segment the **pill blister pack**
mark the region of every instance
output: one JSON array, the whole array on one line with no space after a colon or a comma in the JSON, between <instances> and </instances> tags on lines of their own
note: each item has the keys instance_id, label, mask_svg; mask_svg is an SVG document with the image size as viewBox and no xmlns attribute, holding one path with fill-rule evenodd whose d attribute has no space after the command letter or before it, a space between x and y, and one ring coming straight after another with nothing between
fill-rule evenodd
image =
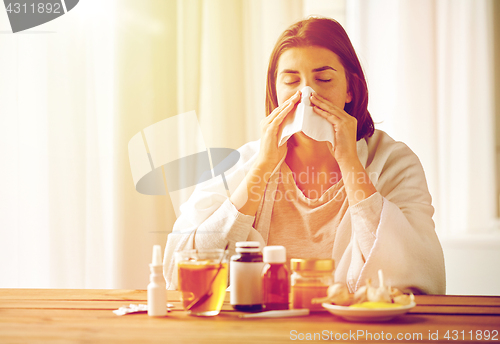
<instances>
[{"instance_id":1,"label":"pill blister pack","mask_svg":"<svg viewBox=\"0 0 500 344\"><path fill-rule=\"evenodd\" d=\"M112 312L119 316L127 314L134 313L147 312L148 308L147 304L131 304L128 306L123 306L118 309ZM167 310L168 311L169 311L175 306L172 304L166 304Z\"/></svg>"}]
</instances>

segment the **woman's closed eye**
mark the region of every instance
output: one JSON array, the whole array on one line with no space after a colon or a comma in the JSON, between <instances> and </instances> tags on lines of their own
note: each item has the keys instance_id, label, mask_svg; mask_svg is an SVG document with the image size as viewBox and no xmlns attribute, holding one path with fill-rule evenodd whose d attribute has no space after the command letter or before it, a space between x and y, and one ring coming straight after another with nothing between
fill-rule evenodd
<instances>
[{"instance_id":1,"label":"woman's closed eye","mask_svg":"<svg viewBox=\"0 0 500 344\"><path fill-rule=\"evenodd\" d=\"M300 80L302 79L295 75L288 75L282 78L282 82L286 85L290 85L295 84L300 82Z\"/></svg>"},{"instance_id":2,"label":"woman's closed eye","mask_svg":"<svg viewBox=\"0 0 500 344\"><path fill-rule=\"evenodd\" d=\"M334 78L333 72L329 70L327 71L322 71L316 74L315 76L315 80L319 82L329 82L333 80Z\"/></svg>"},{"instance_id":3,"label":"woman's closed eye","mask_svg":"<svg viewBox=\"0 0 500 344\"><path fill-rule=\"evenodd\" d=\"M300 80L292 80L290 81L284 81L284 84L287 85L292 85L300 82ZM317 78L316 81L321 82L326 82L324 83L332 81L331 77L330 79Z\"/></svg>"}]
</instances>

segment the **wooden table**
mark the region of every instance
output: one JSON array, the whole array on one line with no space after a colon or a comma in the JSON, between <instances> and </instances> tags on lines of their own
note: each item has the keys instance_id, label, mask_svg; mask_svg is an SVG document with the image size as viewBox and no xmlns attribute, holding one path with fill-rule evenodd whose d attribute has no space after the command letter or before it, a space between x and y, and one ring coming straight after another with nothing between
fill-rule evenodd
<instances>
[{"instance_id":1,"label":"wooden table","mask_svg":"<svg viewBox=\"0 0 500 344\"><path fill-rule=\"evenodd\" d=\"M380 343L388 341L389 334L394 342L401 342L411 338L413 342L428 343L472 342L481 337L483 342L500 342L500 297L472 296L416 296L417 306L408 314L397 318L387 323L350 323L328 313L317 313L306 317L271 319L238 319L239 313L232 310L227 301L220 315L206 318L189 316L181 309L178 292L169 292L169 301L176 306L167 316L159 318L150 317L144 313L117 316L112 311L124 305L146 303L146 290L77 290L55 289L0 289L0 343L156 343L242 343L311 342L314 335L322 341L352 342L373 339ZM488 334L490 339L484 340Z\"/></svg>"}]
</instances>

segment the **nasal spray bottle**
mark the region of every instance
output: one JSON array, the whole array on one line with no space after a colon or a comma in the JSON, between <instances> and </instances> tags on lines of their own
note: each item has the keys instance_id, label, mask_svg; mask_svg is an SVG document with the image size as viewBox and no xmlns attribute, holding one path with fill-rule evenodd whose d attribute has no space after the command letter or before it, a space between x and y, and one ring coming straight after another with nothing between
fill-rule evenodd
<instances>
[{"instance_id":1,"label":"nasal spray bottle","mask_svg":"<svg viewBox=\"0 0 500 344\"><path fill-rule=\"evenodd\" d=\"M165 316L167 312L167 308L166 303L167 303L166 284L163 274L163 267L161 253L161 245L154 245L153 248L152 262L150 266L151 273L150 278L150 282L147 289L148 311L148 316Z\"/></svg>"}]
</instances>

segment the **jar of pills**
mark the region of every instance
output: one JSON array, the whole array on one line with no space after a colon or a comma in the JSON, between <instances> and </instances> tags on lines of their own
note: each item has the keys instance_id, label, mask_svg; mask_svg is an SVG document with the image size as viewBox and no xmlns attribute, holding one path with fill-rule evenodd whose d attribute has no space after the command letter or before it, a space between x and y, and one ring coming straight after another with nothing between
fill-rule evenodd
<instances>
[{"instance_id":1,"label":"jar of pills","mask_svg":"<svg viewBox=\"0 0 500 344\"><path fill-rule=\"evenodd\" d=\"M237 254L232 256L230 264L230 285L231 289L230 298L230 302L234 309L240 311L257 311L262 310L263 303L262 296L262 285L261 276L264 265L263 258L260 247L259 241L248 241L246 242L236 242L236 250Z\"/></svg>"},{"instance_id":2,"label":"jar of pills","mask_svg":"<svg viewBox=\"0 0 500 344\"><path fill-rule=\"evenodd\" d=\"M328 287L334 283L334 278L333 273L335 264L333 259L291 259L291 268L292 272L291 279L291 285L292 307L296 309L308 308L312 311L321 311L325 309L320 304L312 304L311 301L314 298L319 298L326 297Z\"/></svg>"}]
</instances>

